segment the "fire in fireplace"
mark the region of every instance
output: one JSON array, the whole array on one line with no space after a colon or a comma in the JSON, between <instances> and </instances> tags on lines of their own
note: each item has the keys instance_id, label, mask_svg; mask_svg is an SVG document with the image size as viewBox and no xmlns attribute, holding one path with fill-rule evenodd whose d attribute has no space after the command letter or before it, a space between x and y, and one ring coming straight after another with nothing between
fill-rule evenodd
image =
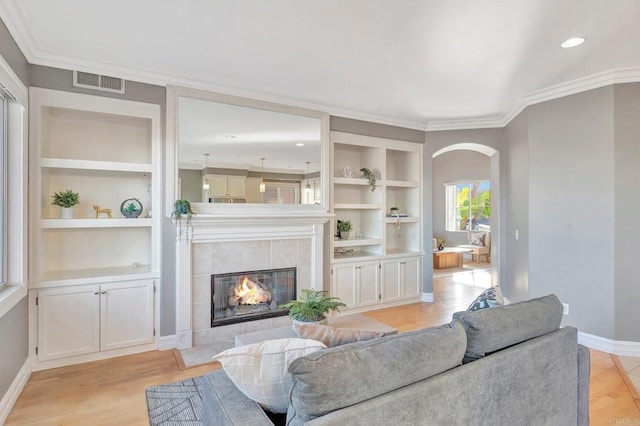
<instances>
[{"instance_id":1,"label":"fire in fireplace","mask_svg":"<svg viewBox=\"0 0 640 426\"><path fill-rule=\"evenodd\" d=\"M220 274L214 274L211 281L212 291L212 304L211 327L278 316L287 314L287 309L278 309L278 306L296 298L296 268L285 268L277 269Z\"/></svg>"}]
</instances>

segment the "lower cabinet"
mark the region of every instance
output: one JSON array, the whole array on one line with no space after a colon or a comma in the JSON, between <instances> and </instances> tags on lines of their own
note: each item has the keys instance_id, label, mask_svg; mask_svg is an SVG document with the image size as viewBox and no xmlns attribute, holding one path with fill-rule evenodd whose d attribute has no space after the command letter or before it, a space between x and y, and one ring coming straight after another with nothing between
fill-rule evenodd
<instances>
[{"instance_id":1,"label":"lower cabinet","mask_svg":"<svg viewBox=\"0 0 640 426\"><path fill-rule=\"evenodd\" d=\"M39 362L149 343L154 343L154 280L138 280L115 283L85 285L43 289L37 291L37 356Z\"/></svg>"},{"instance_id":2,"label":"lower cabinet","mask_svg":"<svg viewBox=\"0 0 640 426\"><path fill-rule=\"evenodd\" d=\"M332 268L332 295L339 298L351 308L357 308L403 300L418 297L422 291L421 269L422 265L420 256L412 256L405 258L394 258L370 261L334 264Z\"/></svg>"}]
</instances>

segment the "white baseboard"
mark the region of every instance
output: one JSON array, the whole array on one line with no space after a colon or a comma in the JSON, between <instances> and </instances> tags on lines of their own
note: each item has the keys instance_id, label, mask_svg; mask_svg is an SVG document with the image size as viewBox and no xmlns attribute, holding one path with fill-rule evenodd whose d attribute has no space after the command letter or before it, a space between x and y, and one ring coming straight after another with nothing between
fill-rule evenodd
<instances>
[{"instance_id":1,"label":"white baseboard","mask_svg":"<svg viewBox=\"0 0 640 426\"><path fill-rule=\"evenodd\" d=\"M157 341L158 346L158 350L167 350L176 348L177 344L176 335L170 335L168 336L160 336Z\"/></svg>"},{"instance_id":2,"label":"white baseboard","mask_svg":"<svg viewBox=\"0 0 640 426\"><path fill-rule=\"evenodd\" d=\"M434 298L433 293L422 293L422 297L421 298L422 302L433 302L434 300Z\"/></svg>"},{"instance_id":3,"label":"white baseboard","mask_svg":"<svg viewBox=\"0 0 640 426\"><path fill-rule=\"evenodd\" d=\"M12 409L16 401L21 393L29 378L31 373L31 366L29 358L27 358L7 391L0 402L0 424L4 424Z\"/></svg>"},{"instance_id":4,"label":"white baseboard","mask_svg":"<svg viewBox=\"0 0 640 426\"><path fill-rule=\"evenodd\" d=\"M640 357L640 342L622 341L618 341L597 336L582 332L578 332L578 343L593 349L612 354L623 356L627 356Z\"/></svg>"}]
</instances>

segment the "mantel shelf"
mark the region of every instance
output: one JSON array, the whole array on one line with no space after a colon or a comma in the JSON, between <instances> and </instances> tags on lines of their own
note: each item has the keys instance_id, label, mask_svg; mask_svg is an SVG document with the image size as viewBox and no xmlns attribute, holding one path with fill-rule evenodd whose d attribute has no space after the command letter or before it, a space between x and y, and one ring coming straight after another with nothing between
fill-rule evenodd
<instances>
[{"instance_id":1,"label":"mantel shelf","mask_svg":"<svg viewBox=\"0 0 640 426\"><path fill-rule=\"evenodd\" d=\"M151 218L138 218L134 219L120 218L108 219L110 218L99 218L95 219L43 219L41 222L41 229L57 229L80 228L107 228L130 227L151 227L153 223Z\"/></svg>"}]
</instances>

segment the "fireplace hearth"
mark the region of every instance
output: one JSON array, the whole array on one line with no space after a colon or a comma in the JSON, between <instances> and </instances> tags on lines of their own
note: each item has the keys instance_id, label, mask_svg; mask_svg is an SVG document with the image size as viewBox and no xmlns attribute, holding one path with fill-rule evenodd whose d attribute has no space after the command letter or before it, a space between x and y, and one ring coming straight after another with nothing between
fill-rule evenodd
<instances>
[{"instance_id":1,"label":"fireplace hearth","mask_svg":"<svg viewBox=\"0 0 640 426\"><path fill-rule=\"evenodd\" d=\"M211 327L280 316L287 315L288 310L277 307L296 298L296 267L288 268L218 274L211 275Z\"/></svg>"}]
</instances>

